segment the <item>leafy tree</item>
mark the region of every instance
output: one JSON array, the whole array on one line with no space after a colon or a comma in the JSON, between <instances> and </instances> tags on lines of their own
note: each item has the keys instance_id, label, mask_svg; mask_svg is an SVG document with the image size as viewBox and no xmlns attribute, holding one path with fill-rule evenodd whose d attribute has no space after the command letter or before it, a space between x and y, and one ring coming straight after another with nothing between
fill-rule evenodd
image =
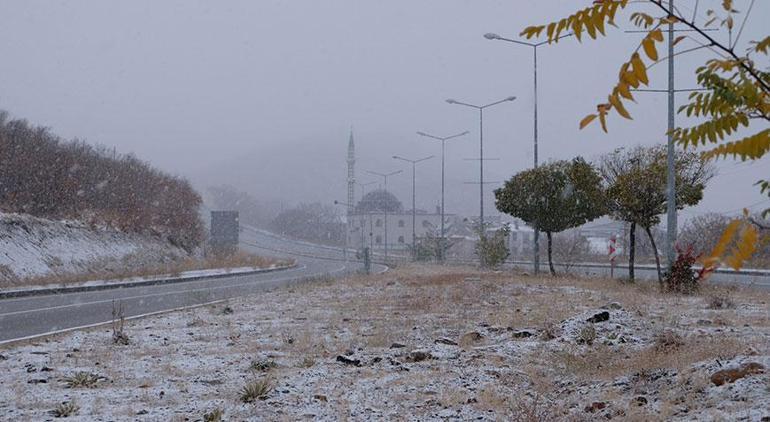
<instances>
[{"instance_id":1,"label":"leafy tree","mask_svg":"<svg viewBox=\"0 0 770 422\"><path fill-rule=\"evenodd\" d=\"M693 92L689 98L689 103L679 108L679 113L702 120L693 126L676 128L671 135L680 146L691 147L710 144L714 147L704 152L705 157L711 159L730 156L744 160L759 160L770 152L770 131L767 127L770 117L770 36L748 42L742 54L737 48L748 14L737 28L735 24L740 11L734 9L734 0L722 0L720 10L708 10L706 20L702 22L697 19L697 15L685 16L680 9L672 9L663 0L595 0L593 4L555 22L527 27L520 34L529 38L545 36L549 42L557 42L562 32L571 31L580 42L586 35L592 39L607 35L606 25L614 26L617 14L635 9L629 21L646 32L629 59L620 66L618 79L605 101L597 105L597 112L586 116L580 123L581 129L598 119L603 130L607 132L607 117L612 111L626 119L632 118L626 107L627 102L635 100L631 90L649 85L648 67L659 62L658 45L664 41L663 28L679 23L691 31L671 41L675 44L687 40L695 42L697 47L684 50L681 54L703 49L710 49L717 57L706 60L696 71L696 82L707 92ZM713 266L725 262L737 268L756 251L758 238L757 225L747 216L730 226L709 260ZM728 44L718 41L705 30L717 23L732 34L737 29L737 34ZM761 193L770 196L770 180L759 180ZM721 258L728 252L728 246L734 238L738 240L725 260ZM644 12L647 5L660 12L657 16ZM737 133L754 132L739 139ZM769 208L762 215L770 214Z\"/></svg>"},{"instance_id":2,"label":"leafy tree","mask_svg":"<svg viewBox=\"0 0 770 422\"><path fill-rule=\"evenodd\" d=\"M546 233L548 241L548 259L551 273L555 275L552 257L553 234L578 226L606 214L606 200L601 184L601 177L591 164L579 157L569 161L559 161L521 172L513 176L502 188L495 190L496 203L497 209L522 220Z\"/></svg>"},{"instance_id":3,"label":"leafy tree","mask_svg":"<svg viewBox=\"0 0 770 422\"><path fill-rule=\"evenodd\" d=\"M475 249L475 254L480 258L481 267L486 268L496 269L507 259L510 254L509 250L507 246L510 230L506 225L494 232L491 236L483 231L479 230L479 240L476 244Z\"/></svg>"},{"instance_id":4,"label":"leafy tree","mask_svg":"<svg viewBox=\"0 0 770 422\"><path fill-rule=\"evenodd\" d=\"M665 213L667 205L666 180L667 167L665 146L644 147L640 146L629 150L619 148L601 158L600 172L605 182L610 214L614 219L630 222L629 243L629 279L634 281L634 265L636 244L635 233L637 225L645 231L652 246L655 259L659 282L663 282L659 255L652 228L660 223L660 215ZM678 209L697 204L702 198L705 186L714 173L713 167L695 153L677 152L675 158L676 190L675 195Z\"/></svg>"}]
</instances>

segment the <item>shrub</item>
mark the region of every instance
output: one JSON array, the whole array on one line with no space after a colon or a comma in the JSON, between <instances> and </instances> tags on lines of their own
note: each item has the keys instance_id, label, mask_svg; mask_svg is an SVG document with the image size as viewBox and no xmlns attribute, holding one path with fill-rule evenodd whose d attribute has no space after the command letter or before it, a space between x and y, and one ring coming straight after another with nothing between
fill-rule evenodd
<instances>
[{"instance_id":1,"label":"shrub","mask_svg":"<svg viewBox=\"0 0 770 422\"><path fill-rule=\"evenodd\" d=\"M76 140L69 142L51 133L45 127L37 127L24 120L10 120L8 113L0 110L0 202L4 211L30 214L38 217L58 219L67 218L78 219L98 225L108 225L124 231L146 233L160 236L171 243L190 251L199 245L203 239L203 225L199 215L200 197L187 180L164 173L131 155L119 155L115 151Z\"/></svg>"},{"instance_id":2,"label":"shrub","mask_svg":"<svg viewBox=\"0 0 770 422\"><path fill-rule=\"evenodd\" d=\"M55 408L50 412L53 417L60 418L65 418L76 415L79 412L80 408L75 401L66 401L61 403Z\"/></svg>"},{"instance_id":3,"label":"shrub","mask_svg":"<svg viewBox=\"0 0 770 422\"><path fill-rule=\"evenodd\" d=\"M485 233L480 233L479 240L476 245L475 250L476 255L479 257L482 268L488 268L495 269L505 262L509 255L509 251L507 245L510 230L507 226L497 230L491 237Z\"/></svg>"},{"instance_id":4,"label":"shrub","mask_svg":"<svg viewBox=\"0 0 770 422\"><path fill-rule=\"evenodd\" d=\"M92 373L82 371L76 373L72 376L66 377L63 380L67 388L95 388L98 382L102 377Z\"/></svg>"},{"instance_id":5,"label":"shrub","mask_svg":"<svg viewBox=\"0 0 770 422\"><path fill-rule=\"evenodd\" d=\"M256 380L249 382L240 390L240 399L245 403L251 403L257 400L265 400L268 394L273 390L272 383L269 379L265 378L264 379Z\"/></svg>"},{"instance_id":6,"label":"shrub","mask_svg":"<svg viewBox=\"0 0 770 422\"><path fill-rule=\"evenodd\" d=\"M278 366L275 361L266 359L261 359L257 360L252 360L249 370L262 372L266 372Z\"/></svg>"},{"instance_id":7,"label":"shrub","mask_svg":"<svg viewBox=\"0 0 770 422\"><path fill-rule=\"evenodd\" d=\"M117 309L114 302L113 300L112 307L112 336L113 344L122 345L129 345L129 337L124 331L125 319L123 303L121 302Z\"/></svg>"},{"instance_id":8,"label":"shrub","mask_svg":"<svg viewBox=\"0 0 770 422\"><path fill-rule=\"evenodd\" d=\"M592 345L597 338L597 334L593 324L590 323L583 326L578 333L578 342L583 344Z\"/></svg>"},{"instance_id":9,"label":"shrub","mask_svg":"<svg viewBox=\"0 0 770 422\"><path fill-rule=\"evenodd\" d=\"M221 422L224 415L224 410L220 408L216 408L210 412L204 414L203 417L203 421L206 422Z\"/></svg>"},{"instance_id":10,"label":"shrub","mask_svg":"<svg viewBox=\"0 0 770 422\"><path fill-rule=\"evenodd\" d=\"M710 294L707 299L707 305L708 309L727 309L735 307L735 304L728 290L720 290Z\"/></svg>"},{"instance_id":11,"label":"shrub","mask_svg":"<svg viewBox=\"0 0 770 422\"><path fill-rule=\"evenodd\" d=\"M683 250L677 245L677 256L675 261L670 270L664 273L663 279L665 290L669 292L688 294L694 293L699 288L699 282L703 280L710 271L705 268L697 271L692 267L697 261L699 256L694 253L694 249L691 245Z\"/></svg>"}]
</instances>

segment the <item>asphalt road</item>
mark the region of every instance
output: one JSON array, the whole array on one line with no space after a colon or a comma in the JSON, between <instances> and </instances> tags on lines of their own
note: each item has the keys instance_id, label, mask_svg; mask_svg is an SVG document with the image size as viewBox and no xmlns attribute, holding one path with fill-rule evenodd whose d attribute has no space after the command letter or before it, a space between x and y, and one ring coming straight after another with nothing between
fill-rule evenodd
<instances>
[{"instance_id":1,"label":"asphalt road","mask_svg":"<svg viewBox=\"0 0 770 422\"><path fill-rule=\"evenodd\" d=\"M23 339L102 324L112 320L113 303L122 303L126 318L136 317L253 294L303 281L309 278L327 275L338 275L355 271L361 266L357 263L346 263L339 253L329 253L326 259L312 258L306 255L325 256L294 242L252 231L242 233L243 248L259 254L294 258L298 264L295 268L262 274L246 275L208 280L200 280L162 285L125 288L88 292L60 294L0 300L0 344Z\"/></svg>"}]
</instances>

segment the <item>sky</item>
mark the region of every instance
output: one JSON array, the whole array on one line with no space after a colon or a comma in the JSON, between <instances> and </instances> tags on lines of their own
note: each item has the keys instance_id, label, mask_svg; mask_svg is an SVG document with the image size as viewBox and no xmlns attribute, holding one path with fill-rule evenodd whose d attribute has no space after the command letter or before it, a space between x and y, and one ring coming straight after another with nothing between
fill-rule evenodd
<instances>
[{"instance_id":1,"label":"sky","mask_svg":"<svg viewBox=\"0 0 770 422\"><path fill-rule=\"evenodd\" d=\"M477 216L478 212L479 116L471 109L445 103L447 97L474 104L490 103L514 95L517 99L486 110L484 124L485 181L500 183L533 164L533 65L531 48L482 38L489 31L514 39L525 26L555 20L591 3L587 1L497 0L233 0L229 1L175 0L3 0L0 4L0 108L45 127L66 138L80 138L135 155L167 171L190 179L202 191L211 185L230 184L263 199L284 203L345 201L347 139L352 129L357 147L356 177L360 183L379 180L364 171L389 172L403 169L405 173L389 178L388 187L411 209L411 167L391 158L396 155L412 158L437 156L417 166L417 208L432 209L440 202L440 143L416 136L416 130L444 136L468 130L470 134L447 143L446 178L447 212ZM630 108L634 121L610 120L610 134L603 134L596 124L580 132L577 124L611 90L619 66L639 42L639 35L622 32L632 27L625 14L609 38L579 43L571 38L538 50L540 162L583 156L592 160L615 148L666 142L666 94L638 93L638 104ZM709 211L736 213L745 206L757 210L770 205L752 184L767 175L770 162L766 159L754 163L722 162L700 205L681 212L683 220ZM738 46L764 35L770 16L770 2L757 1ZM703 51L677 57L677 87L694 88L693 69L710 55ZM666 65L651 69L651 88L666 88ZM485 213L494 214L493 183L485 186ZM701 0L698 13L702 17L720 1ZM677 6L691 14L696 0L679 0ZM749 0L736 0L736 8L744 11ZM678 47L684 49L696 45L685 39ZM714 36L728 38L724 30ZM680 105L687 94L677 95Z\"/></svg>"}]
</instances>

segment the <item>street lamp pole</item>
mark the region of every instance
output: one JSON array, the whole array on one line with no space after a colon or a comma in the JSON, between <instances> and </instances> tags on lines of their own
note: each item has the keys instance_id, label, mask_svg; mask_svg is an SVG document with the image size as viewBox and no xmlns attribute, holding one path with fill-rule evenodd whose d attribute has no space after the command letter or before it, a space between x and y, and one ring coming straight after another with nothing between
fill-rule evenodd
<instances>
[{"instance_id":1,"label":"street lamp pole","mask_svg":"<svg viewBox=\"0 0 770 422\"><path fill-rule=\"evenodd\" d=\"M388 215L387 204L383 205L384 219L384 237L385 257L385 261L388 262ZM388 177L398 174L402 173L404 170L400 170L389 173L380 173L372 171L367 171L367 173L378 176L383 177L384 183L384 188L387 193L387 183Z\"/></svg>"},{"instance_id":2,"label":"street lamp pole","mask_svg":"<svg viewBox=\"0 0 770 422\"><path fill-rule=\"evenodd\" d=\"M394 159L404 161L412 164L412 211L412 257L415 261L417 257L416 248L416 177L416 164L425 161L434 157L433 155L419 159L415 160L405 158L400 156L394 155L393 157Z\"/></svg>"},{"instance_id":3,"label":"street lamp pole","mask_svg":"<svg viewBox=\"0 0 770 422\"><path fill-rule=\"evenodd\" d=\"M533 153L534 159L534 168L538 168L538 70L537 64L538 62L538 57L537 53L538 47L549 43L549 41L544 41L537 43L533 43L506 38L494 33L488 33L483 36L489 40L498 40L521 45L531 47L533 51L533 64L534 86L534 149ZM539 251L539 228L534 226L534 272L538 275L540 262ZM573 34L566 34L557 38L556 40L571 36Z\"/></svg>"},{"instance_id":4,"label":"street lamp pole","mask_svg":"<svg viewBox=\"0 0 770 422\"><path fill-rule=\"evenodd\" d=\"M511 96L495 102L480 106L462 102L452 99L447 99L446 102L450 104L454 104L464 106L475 109L479 111L479 128L480 140L479 144L480 150L480 155L479 159L480 165L480 217L479 215L480 223L480 235L484 235L484 218L483 195L484 188L483 173L483 164L484 160L483 153L483 112L485 109L502 103L516 100L516 96Z\"/></svg>"},{"instance_id":5,"label":"street lamp pole","mask_svg":"<svg viewBox=\"0 0 770 422\"><path fill-rule=\"evenodd\" d=\"M470 132L466 131L461 133L446 137L441 137L422 132L417 132L418 135L436 140L441 141L441 216L441 244L439 260L443 262L444 258L443 255L445 244L445 149L446 141L468 134Z\"/></svg>"}]
</instances>

